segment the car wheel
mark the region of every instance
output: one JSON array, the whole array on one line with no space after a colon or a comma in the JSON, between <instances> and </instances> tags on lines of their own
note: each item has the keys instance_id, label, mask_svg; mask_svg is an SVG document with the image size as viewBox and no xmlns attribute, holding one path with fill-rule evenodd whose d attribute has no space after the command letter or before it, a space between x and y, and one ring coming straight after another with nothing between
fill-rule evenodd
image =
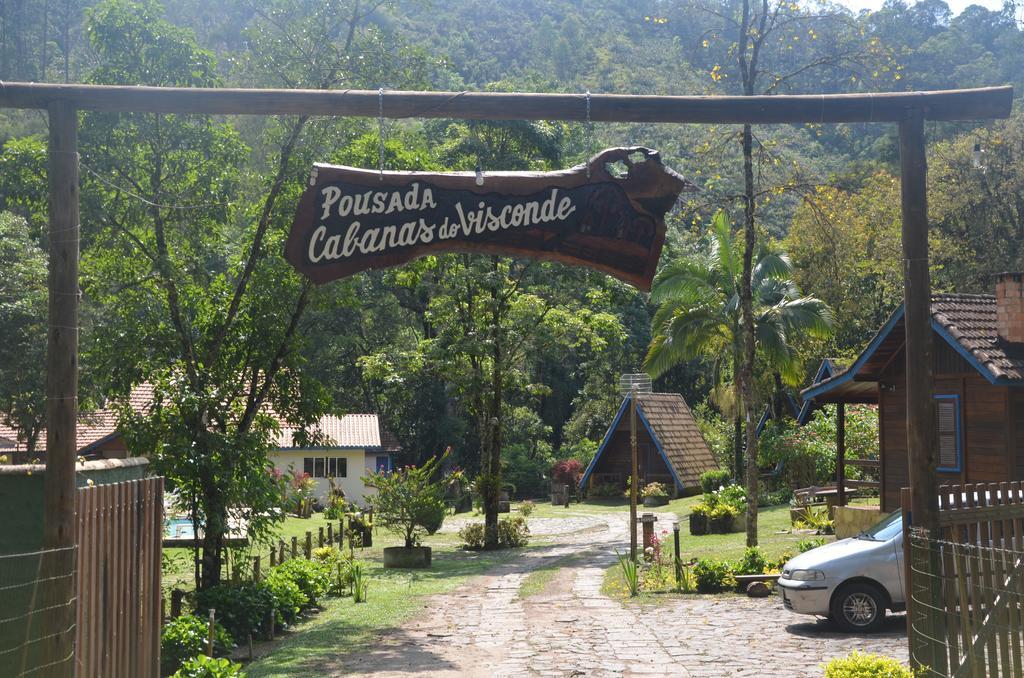
<instances>
[{"instance_id":1,"label":"car wheel","mask_svg":"<svg viewBox=\"0 0 1024 678\"><path fill-rule=\"evenodd\" d=\"M882 624L885 618L885 597L878 587L867 583L853 583L842 586L832 599L830 618L841 628L845 631L866 632L877 630Z\"/></svg>"}]
</instances>

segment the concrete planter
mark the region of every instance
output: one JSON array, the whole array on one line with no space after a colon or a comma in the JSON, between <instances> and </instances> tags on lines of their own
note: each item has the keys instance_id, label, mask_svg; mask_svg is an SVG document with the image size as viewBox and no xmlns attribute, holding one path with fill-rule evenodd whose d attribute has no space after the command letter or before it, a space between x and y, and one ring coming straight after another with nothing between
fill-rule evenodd
<instances>
[{"instance_id":1,"label":"concrete planter","mask_svg":"<svg viewBox=\"0 0 1024 678\"><path fill-rule=\"evenodd\" d=\"M667 505L669 502L669 498L666 496L653 496L649 497L645 497L643 500L643 505L646 507L657 507Z\"/></svg>"},{"instance_id":2,"label":"concrete planter","mask_svg":"<svg viewBox=\"0 0 1024 678\"><path fill-rule=\"evenodd\" d=\"M431 547L420 546L411 548L401 547L388 547L383 549L383 563L385 568L410 569L421 569L430 568L431 564Z\"/></svg>"}]
</instances>

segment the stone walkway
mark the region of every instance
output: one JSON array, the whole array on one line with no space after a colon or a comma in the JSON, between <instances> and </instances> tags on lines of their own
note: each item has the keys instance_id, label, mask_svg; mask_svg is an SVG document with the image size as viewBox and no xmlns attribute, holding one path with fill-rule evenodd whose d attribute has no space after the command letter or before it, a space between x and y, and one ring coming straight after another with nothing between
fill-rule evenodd
<instances>
[{"instance_id":1,"label":"stone walkway","mask_svg":"<svg viewBox=\"0 0 1024 678\"><path fill-rule=\"evenodd\" d=\"M622 604L600 594L604 571L615 562L614 548L628 548L625 522L619 516L572 519L571 530L558 538L558 545L534 550L449 595L436 597L427 614L380 638L376 644L348 658L337 674L383 678L420 676L521 677L617 677L636 676L715 677L723 676L798 677L821 675L821 662L857 649L907 659L904 617L893 617L881 633L857 636L838 633L827 623L786 612L777 597L757 600L738 596L690 596L669 598L659 604ZM517 592L531 571L557 566L557 572L541 593L522 599ZM547 534L559 534L558 524L550 524ZM662 525L675 517L663 516Z\"/></svg>"}]
</instances>

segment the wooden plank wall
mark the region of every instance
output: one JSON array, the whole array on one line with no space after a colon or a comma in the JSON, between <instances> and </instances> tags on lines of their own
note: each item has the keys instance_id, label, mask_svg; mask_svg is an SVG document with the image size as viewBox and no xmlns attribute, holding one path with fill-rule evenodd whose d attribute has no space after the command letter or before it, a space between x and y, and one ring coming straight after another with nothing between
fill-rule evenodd
<instances>
[{"instance_id":1,"label":"wooden plank wall","mask_svg":"<svg viewBox=\"0 0 1024 678\"><path fill-rule=\"evenodd\" d=\"M79 599L76 632L77 676L86 678L108 676L159 677L159 658L162 537L163 533L163 478L148 478L126 482L78 488Z\"/></svg>"}]
</instances>

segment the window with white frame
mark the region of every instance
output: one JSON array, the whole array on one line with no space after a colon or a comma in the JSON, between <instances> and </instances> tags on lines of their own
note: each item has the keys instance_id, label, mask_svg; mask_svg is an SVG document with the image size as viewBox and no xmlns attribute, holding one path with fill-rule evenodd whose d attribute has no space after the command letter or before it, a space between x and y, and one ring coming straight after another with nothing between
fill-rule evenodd
<instances>
[{"instance_id":1,"label":"window with white frame","mask_svg":"<svg viewBox=\"0 0 1024 678\"><path fill-rule=\"evenodd\" d=\"M303 461L303 468L305 473L314 478L347 478L347 457L306 457Z\"/></svg>"}]
</instances>

